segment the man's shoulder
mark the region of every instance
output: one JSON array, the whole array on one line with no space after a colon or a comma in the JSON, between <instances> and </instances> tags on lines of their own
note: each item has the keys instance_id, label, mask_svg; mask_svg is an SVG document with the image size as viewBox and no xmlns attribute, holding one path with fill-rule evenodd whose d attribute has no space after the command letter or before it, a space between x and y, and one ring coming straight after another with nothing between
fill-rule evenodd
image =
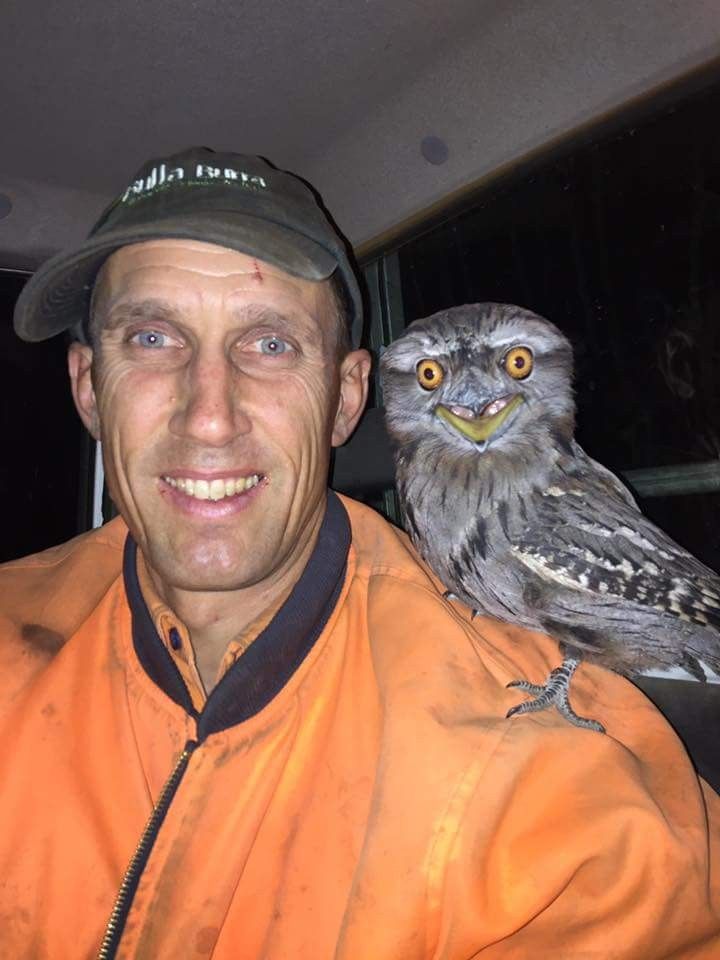
<instances>
[{"instance_id":1,"label":"man's shoulder","mask_svg":"<svg viewBox=\"0 0 720 960\"><path fill-rule=\"evenodd\" d=\"M457 600L449 599L445 586L418 554L407 535L371 508L359 502L342 497L351 521L356 576L368 582L370 602L381 600L386 613L388 604L402 606L404 615L397 623L406 628L414 619L413 610L425 618L429 628L431 618L434 626L454 627L476 645L491 649L522 651L533 647L543 650L537 665L542 667L553 662L558 653L558 644L546 636L511 624L473 615L473 611ZM515 662L515 658L502 655L503 669L511 672L519 666L527 666L526 657L520 654L521 663Z\"/></svg>"},{"instance_id":2,"label":"man's shoulder","mask_svg":"<svg viewBox=\"0 0 720 960\"><path fill-rule=\"evenodd\" d=\"M349 515L352 532L352 546L358 576L368 578L379 576L394 576L398 581L442 591L441 584L423 561L413 546L407 534L384 518L378 511L358 501L342 495L341 500Z\"/></svg>"},{"instance_id":3,"label":"man's shoulder","mask_svg":"<svg viewBox=\"0 0 720 960\"><path fill-rule=\"evenodd\" d=\"M19 654L30 651L52 655L62 646L65 640L89 614L122 571L122 549L127 529L119 518L98 529L46 550L0 565L0 657L4 662L16 649Z\"/></svg>"},{"instance_id":4,"label":"man's shoulder","mask_svg":"<svg viewBox=\"0 0 720 960\"><path fill-rule=\"evenodd\" d=\"M415 688L419 697L427 696L430 686L444 700L460 688L464 689L462 711L472 705L479 715L504 721L506 711L526 697L520 690L507 687L510 682L522 679L541 685L563 658L557 641L551 636L481 615L476 617L463 603L445 597L445 588L418 556L407 536L371 508L343 498L351 520L358 573L367 580L367 625L376 664L383 666L385 677L407 677L414 671L417 677ZM667 726L649 700L625 678L596 666L583 664L574 678L572 692L575 707L581 714L595 716L624 739L632 739L631 730L637 723L651 728ZM553 709L531 717L515 718L511 722L546 734L552 729L567 730L567 722Z\"/></svg>"},{"instance_id":5,"label":"man's shoulder","mask_svg":"<svg viewBox=\"0 0 720 960\"><path fill-rule=\"evenodd\" d=\"M403 662L402 671L416 662L421 673L425 664L432 662L436 679L441 675L443 662L452 662L455 678L461 665L469 684L494 689L506 699L506 683L530 672L535 676L546 675L560 660L557 643L549 637L509 624L483 617L474 617L472 611L461 603L447 597L445 587L418 555L406 534L366 505L343 498L352 525L356 580L366 584L367 598L366 615L370 641L373 646L382 646L381 659L395 655Z\"/></svg>"},{"instance_id":6,"label":"man's shoulder","mask_svg":"<svg viewBox=\"0 0 720 960\"><path fill-rule=\"evenodd\" d=\"M116 518L101 527L79 535L70 540L42 551L0 564L0 582L4 585L12 583L20 584L23 580L36 582L66 575L68 571L86 567L90 573L94 568L99 572L107 567L108 563L119 570L127 528L121 518Z\"/></svg>"}]
</instances>

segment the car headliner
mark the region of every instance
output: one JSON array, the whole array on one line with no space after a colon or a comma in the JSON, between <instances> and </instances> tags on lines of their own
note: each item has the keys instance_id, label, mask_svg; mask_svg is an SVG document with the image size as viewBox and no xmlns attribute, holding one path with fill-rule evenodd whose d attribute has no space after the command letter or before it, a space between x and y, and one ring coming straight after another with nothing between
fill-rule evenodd
<instances>
[{"instance_id":1,"label":"car headliner","mask_svg":"<svg viewBox=\"0 0 720 960\"><path fill-rule=\"evenodd\" d=\"M284 0L216 0L212 3L165 0L48 3L44 0L11 0L3 6L0 75L3 96L0 189L13 206L0 225L0 267L33 268L46 256L83 235L99 211L146 158L194 144L258 153L310 180L321 192L344 232L364 252L424 215L431 207L603 116L715 60L720 53L720 21L715 4L700 0L634 0L410 0L307 0L303 4ZM433 163L424 157L421 144L426 137L439 137L446 149L445 162Z\"/></svg>"}]
</instances>

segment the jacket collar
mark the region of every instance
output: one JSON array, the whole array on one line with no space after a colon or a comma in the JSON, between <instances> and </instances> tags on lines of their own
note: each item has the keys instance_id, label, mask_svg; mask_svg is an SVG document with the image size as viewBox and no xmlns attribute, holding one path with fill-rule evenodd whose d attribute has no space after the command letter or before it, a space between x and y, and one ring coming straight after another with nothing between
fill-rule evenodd
<instances>
[{"instance_id":1,"label":"jacket collar","mask_svg":"<svg viewBox=\"0 0 720 960\"><path fill-rule=\"evenodd\" d=\"M299 580L272 620L228 670L210 694L202 711L197 713L177 667L158 634L139 587L137 571L137 545L129 534L125 542L123 569L125 588L131 612L133 644L140 663L152 681L197 720L199 738L243 722L264 708L282 689L300 665L320 635L337 603L345 578L351 533L347 512L337 496L329 490L326 511L313 552Z\"/></svg>"}]
</instances>

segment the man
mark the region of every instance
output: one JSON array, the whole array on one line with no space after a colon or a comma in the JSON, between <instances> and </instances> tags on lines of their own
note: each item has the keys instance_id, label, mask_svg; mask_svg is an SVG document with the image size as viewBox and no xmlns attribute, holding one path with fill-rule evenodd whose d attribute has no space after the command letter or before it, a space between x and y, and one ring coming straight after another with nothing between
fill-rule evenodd
<instances>
[{"instance_id":1,"label":"man","mask_svg":"<svg viewBox=\"0 0 720 960\"><path fill-rule=\"evenodd\" d=\"M256 158L194 150L147 164L78 249L49 261L29 282L17 307L16 328L28 340L75 328L68 366L76 407L91 433L102 440L108 487L122 516L94 533L0 569L3 676L0 817L0 956L348 960L713 957L720 955L719 800L695 775L679 741L641 693L617 676L583 665L573 691L579 710L589 700L608 735L578 730L550 712L508 721L504 713L518 698L505 684L517 675L542 678L558 655L553 640L479 618L448 601L402 535L365 507L325 491L330 449L348 438L365 404L370 358L359 348L360 294L341 240L304 183Z\"/></svg>"}]
</instances>

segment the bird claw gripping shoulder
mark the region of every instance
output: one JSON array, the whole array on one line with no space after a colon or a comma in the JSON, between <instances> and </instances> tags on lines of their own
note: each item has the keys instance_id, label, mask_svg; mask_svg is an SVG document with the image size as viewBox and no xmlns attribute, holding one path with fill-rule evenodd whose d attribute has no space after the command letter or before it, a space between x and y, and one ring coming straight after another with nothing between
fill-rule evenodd
<instances>
[{"instance_id":1,"label":"bird claw gripping shoulder","mask_svg":"<svg viewBox=\"0 0 720 960\"><path fill-rule=\"evenodd\" d=\"M456 594L449 590L445 590L443 594L443 599L448 600L458 601L462 602L462 598ZM475 619L482 612L477 608L472 607L471 610L471 619Z\"/></svg>"},{"instance_id":2,"label":"bird claw gripping shoulder","mask_svg":"<svg viewBox=\"0 0 720 960\"><path fill-rule=\"evenodd\" d=\"M569 701L569 688L570 682L579 664L578 660L571 658L565 658L560 666L552 670L544 685L533 684L525 680L516 680L507 684L507 688L517 688L533 695L534 699L522 702L508 710L506 717L544 710L555 706L560 714L572 724L579 727L605 734L605 729L602 724L595 720L582 717L575 713Z\"/></svg>"}]
</instances>

